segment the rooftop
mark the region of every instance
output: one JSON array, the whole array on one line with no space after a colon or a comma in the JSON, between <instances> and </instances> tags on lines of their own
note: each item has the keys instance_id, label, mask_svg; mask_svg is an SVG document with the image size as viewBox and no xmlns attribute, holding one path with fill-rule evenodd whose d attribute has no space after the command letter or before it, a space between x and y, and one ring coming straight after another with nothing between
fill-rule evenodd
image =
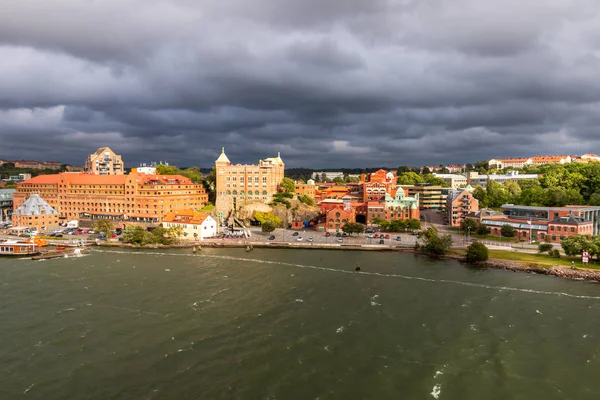
<instances>
[{"instance_id":1,"label":"rooftop","mask_svg":"<svg viewBox=\"0 0 600 400\"><path fill-rule=\"evenodd\" d=\"M38 195L33 193L28 199L15 210L13 214L26 216L46 214L57 214L59 213L55 210Z\"/></svg>"}]
</instances>

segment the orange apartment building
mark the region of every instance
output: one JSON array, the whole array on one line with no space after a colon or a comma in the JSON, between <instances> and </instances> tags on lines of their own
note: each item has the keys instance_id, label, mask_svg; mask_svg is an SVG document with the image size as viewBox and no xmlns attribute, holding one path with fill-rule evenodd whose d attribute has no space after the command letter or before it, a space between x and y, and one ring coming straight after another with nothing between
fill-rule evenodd
<instances>
[{"instance_id":1,"label":"orange apartment building","mask_svg":"<svg viewBox=\"0 0 600 400\"><path fill-rule=\"evenodd\" d=\"M307 183L303 183L300 181L296 181L295 184L295 193L297 196L304 195L309 197L313 199L314 201L316 194L316 186L314 181L312 180L308 180Z\"/></svg>"},{"instance_id":2,"label":"orange apartment building","mask_svg":"<svg viewBox=\"0 0 600 400\"><path fill-rule=\"evenodd\" d=\"M454 189L449 191L447 199L446 208L448 216L448 221L451 226L460 226L464 218L469 214L479 210L479 205L478 200L474 198L470 192L464 189Z\"/></svg>"},{"instance_id":3,"label":"orange apartment building","mask_svg":"<svg viewBox=\"0 0 600 400\"><path fill-rule=\"evenodd\" d=\"M65 173L38 176L23 182L18 185L13 197L15 210L32 194L37 194L59 213L61 219L71 220L80 218L99 219L109 219L121 221L159 222L170 212L188 209L199 209L208 202L208 196L202 184L195 184L188 178L177 175L151 175L134 173L127 175L93 175L82 173Z\"/></svg>"}]
</instances>

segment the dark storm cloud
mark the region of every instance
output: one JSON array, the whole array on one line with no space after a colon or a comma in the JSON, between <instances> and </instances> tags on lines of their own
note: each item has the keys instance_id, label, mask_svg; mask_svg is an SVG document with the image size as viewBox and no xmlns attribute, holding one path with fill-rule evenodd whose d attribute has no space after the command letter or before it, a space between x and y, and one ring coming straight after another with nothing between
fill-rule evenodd
<instances>
[{"instance_id":1,"label":"dark storm cloud","mask_svg":"<svg viewBox=\"0 0 600 400\"><path fill-rule=\"evenodd\" d=\"M81 165L87 153L107 144L123 155L129 166L148 161L166 160L181 165L210 166L224 145L232 162L248 163L280 152L288 165L309 167L455 163L501 156L600 151L600 80L596 79L600 66L600 14L594 0L487 0L373 0L258 0L251 2L239 0L106 0L93 2L81 0L22 0L3 5L0 23L0 158L56 159Z\"/></svg>"}]
</instances>

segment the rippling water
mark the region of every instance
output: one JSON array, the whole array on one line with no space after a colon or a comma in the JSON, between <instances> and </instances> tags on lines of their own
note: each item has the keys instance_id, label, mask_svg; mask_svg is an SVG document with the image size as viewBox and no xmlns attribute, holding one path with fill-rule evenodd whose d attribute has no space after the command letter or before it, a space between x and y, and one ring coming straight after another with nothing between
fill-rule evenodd
<instances>
[{"instance_id":1,"label":"rippling water","mask_svg":"<svg viewBox=\"0 0 600 400\"><path fill-rule=\"evenodd\" d=\"M503 271L469 269L457 263L394 253L256 249L251 253L236 249L207 249L196 255L185 252L127 252L98 250L85 257L42 261L0 259L0 399L427 399L597 399L600 388L599 325L600 285ZM362 266L362 273L352 271L357 262Z\"/></svg>"}]
</instances>

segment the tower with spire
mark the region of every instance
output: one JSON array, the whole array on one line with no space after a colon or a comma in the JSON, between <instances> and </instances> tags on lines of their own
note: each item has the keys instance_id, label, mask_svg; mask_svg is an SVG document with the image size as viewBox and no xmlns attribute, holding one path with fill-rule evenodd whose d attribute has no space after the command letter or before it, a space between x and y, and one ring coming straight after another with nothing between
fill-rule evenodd
<instances>
[{"instance_id":1,"label":"tower with spire","mask_svg":"<svg viewBox=\"0 0 600 400\"><path fill-rule=\"evenodd\" d=\"M216 178L216 196L215 205L217 212L222 212L225 216L232 210L238 210L247 204L253 203L269 204L279 189L279 185L283 179L285 166L280 153L275 157L259 160L258 164L247 165L237 164L232 164L222 147L221 153L215 162Z\"/></svg>"}]
</instances>

